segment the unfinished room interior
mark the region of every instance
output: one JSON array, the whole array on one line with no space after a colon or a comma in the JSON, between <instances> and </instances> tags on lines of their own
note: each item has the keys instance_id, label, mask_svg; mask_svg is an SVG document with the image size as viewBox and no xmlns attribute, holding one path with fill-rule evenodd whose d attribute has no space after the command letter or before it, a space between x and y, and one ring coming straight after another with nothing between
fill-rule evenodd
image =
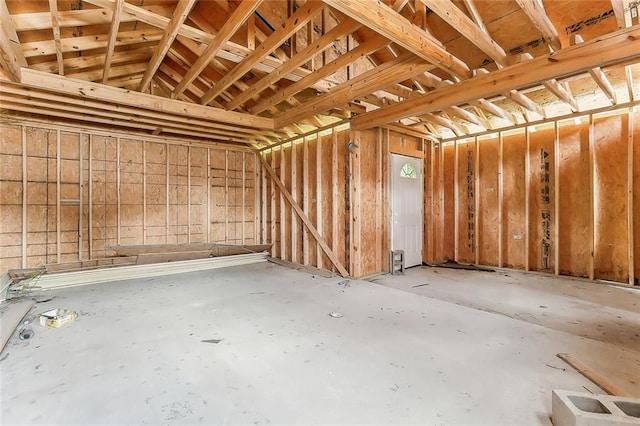
<instances>
[{"instance_id":1,"label":"unfinished room interior","mask_svg":"<svg viewBox=\"0 0 640 426\"><path fill-rule=\"evenodd\" d=\"M0 424L223 424L640 425L640 0L0 0Z\"/></svg>"}]
</instances>

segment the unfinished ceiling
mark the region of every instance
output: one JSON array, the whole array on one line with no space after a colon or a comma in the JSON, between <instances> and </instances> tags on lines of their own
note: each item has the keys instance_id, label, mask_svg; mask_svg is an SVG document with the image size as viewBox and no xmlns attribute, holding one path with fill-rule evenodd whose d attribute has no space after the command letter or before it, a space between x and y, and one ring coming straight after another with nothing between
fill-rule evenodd
<instances>
[{"instance_id":1,"label":"unfinished ceiling","mask_svg":"<svg viewBox=\"0 0 640 426\"><path fill-rule=\"evenodd\" d=\"M259 148L348 118L356 129L400 123L416 132L447 138L542 121L595 109L626 106L638 99L640 71L640 51L637 1L621 0L572 1L504 0L322 0L217 1L193 0L110 0L36 1L0 0L1 107L4 116L36 116L99 126L115 126L131 131L251 145Z\"/></svg>"}]
</instances>

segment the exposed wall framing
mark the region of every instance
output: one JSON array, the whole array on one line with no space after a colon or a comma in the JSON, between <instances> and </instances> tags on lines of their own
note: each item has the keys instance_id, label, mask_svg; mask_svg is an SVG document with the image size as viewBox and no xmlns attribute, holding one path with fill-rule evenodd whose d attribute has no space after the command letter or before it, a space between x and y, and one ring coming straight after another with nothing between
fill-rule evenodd
<instances>
[{"instance_id":1,"label":"exposed wall framing","mask_svg":"<svg viewBox=\"0 0 640 426\"><path fill-rule=\"evenodd\" d=\"M201 242L213 242L233 244L252 244L257 238L255 207L256 156L252 151L216 144L206 145L185 140L174 140L155 137L141 138L88 128L79 128L35 122L0 123L0 273L12 268L36 267L44 264L105 257L111 254L105 247L121 244L151 244Z\"/></svg>"},{"instance_id":2,"label":"exposed wall framing","mask_svg":"<svg viewBox=\"0 0 640 426\"><path fill-rule=\"evenodd\" d=\"M436 239L425 239L427 260L436 261L454 258L456 254L461 262L507 267L627 283L638 283L640 274L640 221L636 213L640 207L640 127L636 107L598 113L585 114L579 117L501 132L447 142L431 149L432 155L445 157L426 162L431 169L429 180L433 194L443 194L444 214L435 213L426 218L425 229L436 228L431 232L444 237L441 243ZM470 225L471 212L475 213L476 232L481 238L472 245L465 227ZM460 232L455 234L451 216L458 211L457 222ZM476 180L474 194L479 200L470 200L472 178ZM477 175L473 178L469 173L474 154L480 158L473 158Z\"/></svg>"},{"instance_id":3,"label":"exposed wall framing","mask_svg":"<svg viewBox=\"0 0 640 426\"><path fill-rule=\"evenodd\" d=\"M264 160L294 201L296 207L289 203L273 179L263 179L261 192L270 195L267 200L268 206L262 206L266 214L263 225L265 229L271 229L271 241L275 243L271 255L287 260L339 271L335 263L329 258L319 242L310 232L310 228L299 221L294 209L299 208L338 260L348 271L350 276L364 276L389 270L389 154L393 152L428 159L430 155L425 155L423 140L413 136L404 135L388 129L376 129L355 132L339 126L313 134L309 134L262 152Z\"/></svg>"}]
</instances>

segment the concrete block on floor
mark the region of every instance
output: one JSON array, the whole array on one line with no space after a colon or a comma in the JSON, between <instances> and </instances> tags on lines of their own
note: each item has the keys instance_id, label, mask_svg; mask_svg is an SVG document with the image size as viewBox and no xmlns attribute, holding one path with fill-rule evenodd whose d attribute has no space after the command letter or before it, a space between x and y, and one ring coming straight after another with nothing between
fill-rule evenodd
<instances>
[{"instance_id":1,"label":"concrete block on floor","mask_svg":"<svg viewBox=\"0 0 640 426\"><path fill-rule=\"evenodd\" d=\"M554 426L607 426L640 425L640 399L586 393L561 390L552 390L552 419Z\"/></svg>"}]
</instances>

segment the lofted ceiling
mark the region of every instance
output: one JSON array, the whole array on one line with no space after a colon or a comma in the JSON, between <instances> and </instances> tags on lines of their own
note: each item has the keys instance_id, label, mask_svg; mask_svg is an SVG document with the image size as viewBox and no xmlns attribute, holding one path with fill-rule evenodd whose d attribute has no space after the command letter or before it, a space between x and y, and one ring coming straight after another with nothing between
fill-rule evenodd
<instances>
[{"instance_id":1,"label":"lofted ceiling","mask_svg":"<svg viewBox=\"0 0 640 426\"><path fill-rule=\"evenodd\" d=\"M640 91L640 30L637 1L621 0L105 0L0 0L0 107L3 117L43 117L158 135L177 136L262 147L345 120L360 129L385 125L402 126L414 132L444 138L467 135L605 108L633 105Z\"/></svg>"}]
</instances>

